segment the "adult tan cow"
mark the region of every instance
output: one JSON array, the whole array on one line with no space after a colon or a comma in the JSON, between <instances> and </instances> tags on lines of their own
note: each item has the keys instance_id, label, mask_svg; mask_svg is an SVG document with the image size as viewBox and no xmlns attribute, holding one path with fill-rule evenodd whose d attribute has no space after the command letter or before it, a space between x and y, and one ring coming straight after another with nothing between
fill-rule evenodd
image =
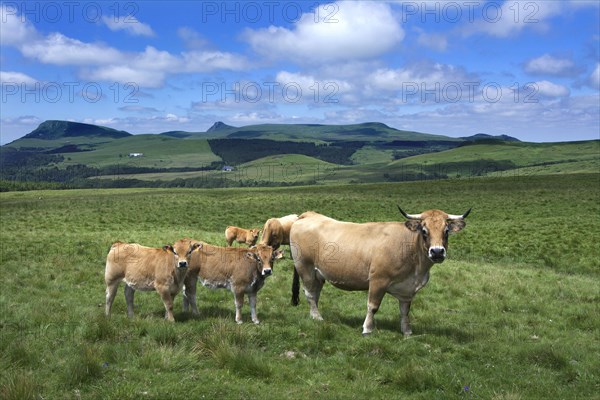
<instances>
[{"instance_id":1,"label":"adult tan cow","mask_svg":"<svg viewBox=\"0 0 600 400\"><path fill-rule=\"evenodd\" d=\"M213 289L225 288L231 291L234 295L236 313L235 320L238 324L242 323L241 311L244 300L244 294L248 295L251 311L251 319L256 325L260 322L257 317L256 308L256 300L257 292L263 287L266 277L272 274L274 260L280 257L281 251L274 251L271 246L260 245L250 248L220 247L189 239L181 239L173 245L177 253L186 254L189 270L185 278L184 301L184 312L191 305L193 314L199 315L196 303L196 286L198 278L204 286Z\"/></svg>"},{"instance_id":2,"label":"adult tan cow","mask_svg":"<svg viewBox=\"0 0 600 400\"><path fill-rule=\"evenodd\" d=\"M225 231L225 236L228 246L232 246L232 243L235 241L251 246L255 245L258 239L260 231L259 229L245 229L233 226L228 226Z\"/></svg>"},{"instance_id":3,"label":"adult tan cow","mask_svg":"<svg viewBox=\"0 0 600 400\"><path fill-rule=\"evenodd\" d=\"M292 226L298 219L298 214L291 214L284 217L278 218L271 218L267 220L264 226L261 241L260 243L273 247L274 249L278 249L282 244L286 245L290 245L290 231Z\"/></svg>"},{"instance_id":4,"label":"adult tan cow","mask_svg":"<svg viewBox=\"0 0 600 400\"><path fill-rule=\"evenodd\" d=\"M180 258L171 245L167 245L162 248L152 248L133 243L132 244L117 242L112 245L107 257L105 270L106 298L105 313L109 317L119 283L123 280L125 284L125 294L128 316L133 318L134 312L134 290L149 291L155 290L161 295L166 311L165 318L174 323L173 308L173 300L177 293L181 290L187 270L187 261L184 257Z\"/></svg>"},{"instance_id":5,"label":"adult tan cow","mask_svg":"<svg viewBox=\"0 0 600 400\"><path fill-rule=\"evenodd\" d=\"M368 290L368 305L362 333L366 335L371 333L374 327L374 315L378 310L384 295L388 293L399 300L401 319L401 330L406 337L412 333L408 313L415 294L428 282L430 269L433 264L443 262L446 256L449 233L457 232L464 228L470 209L462 215L451 215L439 210L431 210L415 215L408 215L398 207L400 211L408 220L404 223L398 222L351 223L338 221L314 212L305 212L291 228L291 250L295 266L292 293L292 304L298 305L299 282L298 277L302 279L312 318L322 320L318 307L320 293L325 280L342 290Z\"/></svg>"}]
</instances>

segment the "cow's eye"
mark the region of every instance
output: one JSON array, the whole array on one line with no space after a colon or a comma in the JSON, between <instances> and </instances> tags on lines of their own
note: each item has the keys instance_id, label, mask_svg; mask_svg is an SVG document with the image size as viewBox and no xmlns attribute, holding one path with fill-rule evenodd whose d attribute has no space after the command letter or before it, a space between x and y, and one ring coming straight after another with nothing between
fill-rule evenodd
<instances>
[{"instance_id":1,"label":"cow's eye","mask_svg":"<svg viewBox=\"0 0 600 400\"><path fill-rule=\"evenodd\" d=\"M422 228L422 233L424 237L425 235L425 238L428 234L428 232L426 228Z\"/></svg>"}]
</instances>

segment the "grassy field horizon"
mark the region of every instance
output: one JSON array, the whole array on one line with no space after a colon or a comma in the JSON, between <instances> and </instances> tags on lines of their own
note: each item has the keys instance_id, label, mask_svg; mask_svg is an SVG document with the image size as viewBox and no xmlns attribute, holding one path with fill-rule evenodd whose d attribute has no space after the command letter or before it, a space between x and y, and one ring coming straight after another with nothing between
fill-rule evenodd
<instances>
[{"instance_id":1,"label":"grassy field horizon","mask_svg":"<svg viewBox=\"0 0 600 400\"><path fill-rule=\"evenodd\" d=\"M576 174L394 183L240 189L84 189L0 193L1 226L1 270L5 285L0 295L0 396L4 399L71 398L183 398L196 397L231 398L401 398L416 399L469 397L499 399L562 398L594 398L600 389L600 320L598 316L599 286L598 227L600 174ZM410 213L436 207L457 214L473 208L465 229L450 238L448 261L433 268L429 284L416 296L411 312L414 335L405 341L399 329L398 303L387 295L376 317L376 331L366 339L359 334L366 310L366 292L344 292L325 284L320 303L324 322L312 321L303 295L299 307L290 307L293 262L289 258L279 261L258 297L259 325L250 324L247 300L243 311L244 325L235 325L233 299L229 292L198 287L199 318L182 312L181 294L175 299L175 325L163 320L164 309L157 293L136 293L136 318L128 319L121 285L110 320L104 317L104 261L111 243L118 240L158 247L188 236L223 246L225 226L260 227L268 217L314 210L341 220L360 222L401 220L396 203Z\"/></svg>"}]
</instances>

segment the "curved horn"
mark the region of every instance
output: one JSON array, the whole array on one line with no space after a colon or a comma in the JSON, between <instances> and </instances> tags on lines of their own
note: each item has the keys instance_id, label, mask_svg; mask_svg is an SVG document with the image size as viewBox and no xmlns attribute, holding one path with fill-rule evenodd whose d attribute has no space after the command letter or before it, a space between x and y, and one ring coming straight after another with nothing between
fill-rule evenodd
<instances>
[{"instance_id":1,"label":"curved horn","mask_svg":"<svg viewBox=\"0 0 600 400\"><path fill-rule=\"evenodd\" d=\"M462 215L454 215L448 214L447 220L461 220L467 217L471 211L471 208L470 208Z\"/></svg>"},{"instance_id":2,"label":"curved horn","mask_svg":"<svg viewBox=\"0 0 600 400\"><path fill-rule=\"evenodd\" d=\"M423 214L409 214L405 213L397 204L397 206L400 212L405 218L410 219L418 220L422 219L421 216Z\"/></svg>"}]
</instances>

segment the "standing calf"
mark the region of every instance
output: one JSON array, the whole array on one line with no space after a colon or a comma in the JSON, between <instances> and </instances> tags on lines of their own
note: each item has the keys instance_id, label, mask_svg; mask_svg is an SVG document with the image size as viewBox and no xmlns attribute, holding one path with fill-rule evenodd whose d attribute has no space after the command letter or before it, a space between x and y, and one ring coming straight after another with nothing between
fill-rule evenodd
<instances>
[{"instance_id":1,"label":"standing calf","mask_svg":"<svg viewBox=\"0 0 600 400\"><path fill-rule=\"evenodd\" d=\"M271 275L274 260L281 257L281 252L273 251L272 247L259 244L258 246L250 248L220 247L188 239L181 239L173 245L178 254L186 254L189 267L189 271L185 278L184 301L184 312L190 304L193 314L199 315L196 303L196 284L199 277L204 286L213 289L224 288L230 290L234 295L236 314L235 319L238 324L242 323L241 311L244 300L244 294L248 295L251 311L251 318L255 325L259 323L256 311L256 299L257 293L262 287L267 276Z\"/></svg>"},{"instance_id":2,"label":"standing calf","mask_svg":"<svg viewBox=\"0 0 600 400\"><path fill-rule=\"evenodd\" d=\"M249 230L233 226L228 226L225 232L225 236L228 246L231 246L234 241L246 244L250 246L254 246L258 239L260 233L259 229L249 229Z\"/></svg>"},{"instance_id":3,"label":"standing calf","mask_svg":"<svg viewBox=\"0 0 600 400\"><path fill-rule=\"evenodd\" d=\"M173 309L173 300L176 294L181 290L187 270L187 260L178 256L172 246L168 245L161 248L151 248L135 244L117 242L112 245L107 257L105 271L106 293L106 299L105 314L109 316L119 283L123 280L125 281L125 295L129 318L134 316L134 294L135 290L149 291L156 290L163 300L166 311L165 319L174 322Z\"/></svg>"}]
</instances>

